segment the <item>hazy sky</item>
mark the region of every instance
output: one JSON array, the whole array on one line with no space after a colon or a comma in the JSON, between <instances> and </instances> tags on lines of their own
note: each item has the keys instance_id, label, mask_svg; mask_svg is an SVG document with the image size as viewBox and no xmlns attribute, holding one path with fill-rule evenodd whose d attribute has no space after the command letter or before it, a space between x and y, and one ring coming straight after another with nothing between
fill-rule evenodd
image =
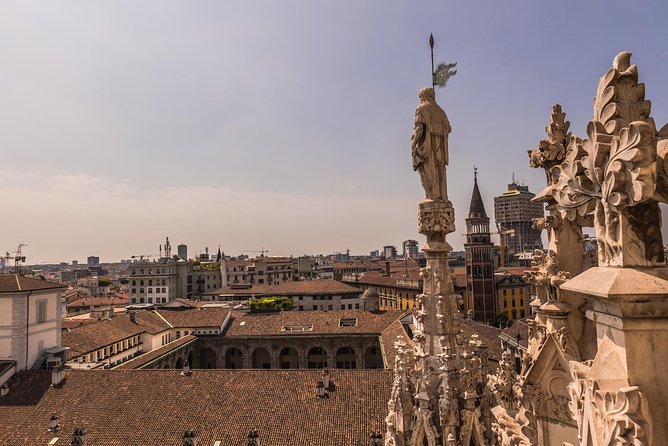
<instances>
[{"instance_id":1,"label":"hazy sky","mask_svg":"<svg viewBox=\"0 0 668 446\"><path fill-rule=\"evenodd\" d=\"M416 231L417 204L423 195L417 174L412 171L409 142L418 89L430 83L428 33L435 34L437 61L458 62L459 73L437 95L454 128L450 141L449 191L456 210L458 230L448 238L460 250L472 187L473 165L479 166L479 182L488 213L493 217L493 196L504 191L513 174L536 192L544 187L544 172L529 168L526 152L542 140L552 103L561 102L575 134L584 136L598 82L620 50L632 51L658 127L668 122L668 1L636 1L441 0L428 2L399 0L351 1L33 1L19 0L0 3L0 146L3 150L0 165L0 251L5 252L24 242L28 263L82 260L93 254L108 262L140 254L156 254L164 238L189 245L190 254L220 245L229 255L264 247L272 255L343 252L361 254L411 238L424 240Z\"/></svg>"}]
</instances>

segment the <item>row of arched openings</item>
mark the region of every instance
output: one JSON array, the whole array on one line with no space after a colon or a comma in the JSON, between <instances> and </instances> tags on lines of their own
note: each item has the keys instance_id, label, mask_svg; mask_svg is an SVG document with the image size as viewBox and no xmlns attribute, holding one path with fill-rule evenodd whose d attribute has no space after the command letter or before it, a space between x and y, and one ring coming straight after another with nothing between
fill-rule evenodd
<instances>
[{"instance_id":1,"label":"row of arched openings","mask_svg":"<svg viewBox=\"0 0 668 446\"><path fill-rule=\"evenodd\" d=\"M338 348L334 356L334 364L328 364L328 352L323 347L313 347L307 352L305 360L306 367L310 369L319 369L329 367L340 369L373 368L383 368L382 357L378 348L374 346L365 348L363 359L364 364L359 364L355 349L348 346ZM281 369L298 369L300 362L299 352L294 347L286 347L279 350L277 367ZM270 369L275 367L270 352L265 348L260 347L252 351L250 358L250 367L254 369ZM233 347L227 350L224 356L224 368L233 369L239 369L244 367L244 356L241 350ZM202 357L216 356L213 350L207 348L202 350ZM214 366L202 368L216 368ZM215 364L215 357L212 362Z\"/></svg>"}]
</instances>

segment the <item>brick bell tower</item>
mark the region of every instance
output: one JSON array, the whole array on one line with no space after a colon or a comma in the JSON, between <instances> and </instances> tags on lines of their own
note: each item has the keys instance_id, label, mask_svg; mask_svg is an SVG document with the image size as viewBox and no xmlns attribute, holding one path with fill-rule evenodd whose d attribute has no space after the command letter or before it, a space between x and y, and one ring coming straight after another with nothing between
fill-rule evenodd
<instances>
[{"instance_id":1,"label":"brick bell tower","mask_svg":"<svg viewBox=\"0 0 668 446\"><path fill-rule=\"evenodd\" d=\"M474 168L474 184L468 216L466 220L467 230L465 247L466 257L466 271L467 283L466 310L471 311L475 320L487 323L495 323L497 312L497 303L494 279L494 246L491 240L488 218L477 182L477 168Z\"/></svg>"}]
</instances>

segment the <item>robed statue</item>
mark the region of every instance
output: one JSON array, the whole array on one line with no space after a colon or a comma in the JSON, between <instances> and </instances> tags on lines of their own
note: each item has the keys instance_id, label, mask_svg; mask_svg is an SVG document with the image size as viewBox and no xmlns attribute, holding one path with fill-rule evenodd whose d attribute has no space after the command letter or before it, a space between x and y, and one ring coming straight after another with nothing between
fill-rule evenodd
<instances>
[{"instance_id":1,"label":"robed statue","mask_svg":"<svg viewBox=\"0 0 668 446\"><path fill-rule=\"evenodd\" d=\"M411 140L413 169L419 172L422 185L425 191L427 201L448 201L447 190L446 167L448 163L448 136L452 130L446 114L436 102L433 88L425 87L419 92L420 104L416 109L413 133Z\"/></svg>"}]
</instances>

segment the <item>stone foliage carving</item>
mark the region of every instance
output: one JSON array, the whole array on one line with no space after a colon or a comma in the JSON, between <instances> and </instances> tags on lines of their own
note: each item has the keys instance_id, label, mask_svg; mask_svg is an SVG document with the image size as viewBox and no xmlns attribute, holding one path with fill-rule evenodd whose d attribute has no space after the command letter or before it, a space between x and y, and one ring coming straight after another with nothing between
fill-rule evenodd
<instances>
[{"instance_id":1,"label":"stone foliage carving","mask_svg":"<svg viewBox=\"0 0 668 446\"><path fill-rule=\"evenodd\" d=\"M624 387L616 390L600 390L596 381L587 377L590 369L587 365L575 362L571 362L571 369L573 380L568 388L571 398L569 406L572 417L577 421L579 436L582 446L620 446L624 445L647 446L652 445L652 425L647 400L637 386Z\"/></svg>"},{"instance_id":2,"label":"stone foliage carving","mask_svg":"<svg viewBox=\"0 0 668 446\"><path fill-rule=\"evenodd\" d=\"M616 56L612 67L600 80L594 108L594 118L587 127L587 139L571 137L564 162L552 169L551 173L556 181L552 192L562 216L572 221L579 217L593 214L599 250L599 266L655 266L663 263L663 249L661 236L657 189L657 163L660 159L657 150L657 132L653 121L649 116L650 102L644 99L644 84L638 84L637 66L630 64L631 53L625 52Z\"/></svg>"},{"instance_id":3,"label":"stone foliage carving","mask_svg":"<svg viewBox=\"0 0 668 446\"><path fill-rule=\"evenodd\" d=\"M553 184L554 180L551 169L564 161L567 147L571 138L571 134L568 130L570 126L570 122L565 119L566 115L562 110L561 105L555 104L553 107L549 125L546 128L548 139L540 141L537 148L528 151L531 167L545 169L548 184Z\"/></svg>"},{"instance_id":4,"label":"stone foliage carving","mask_svg":"<svg viewBox=\"0 0 668 446\"><path fill-rule=\"evenodd\" d=\"M428 202L426 203L421 203L418 218L418 222L419 232L427 236L439 236L444 237L445 234L452 233L455 229L454 225L455 221L454 210L450 202Z\"/></svg>"},{"instance_id":5,"label":"stone foliage carving","mask_svg":"<svg viewBox=\"0 0 668 446\"><path fill-rule=\"evenodd\" d=\"M556 253L552 250L545 253L541 250L535 250L533 256L531 269L525 273L525 281L535 286L536 294L541 303L556 301L561 302L561 296L559 286L570 278L570 273L559 270Z\"/></svg>"},{"instance_id":6,"label":"stone foliage carving","mask_svg":"<svg viewBox=\"0 0 668 446\"><path fill-rule=\"evenodd\" d=\"M532 413L523 408L511 414L505 411L501 411L498 407L491 410L495 416L496 420L492 427L497 438L497 444L505 446L534 446L538 444L537 434L535 428L535 418Z\"/></svg>"}]
</instances>

